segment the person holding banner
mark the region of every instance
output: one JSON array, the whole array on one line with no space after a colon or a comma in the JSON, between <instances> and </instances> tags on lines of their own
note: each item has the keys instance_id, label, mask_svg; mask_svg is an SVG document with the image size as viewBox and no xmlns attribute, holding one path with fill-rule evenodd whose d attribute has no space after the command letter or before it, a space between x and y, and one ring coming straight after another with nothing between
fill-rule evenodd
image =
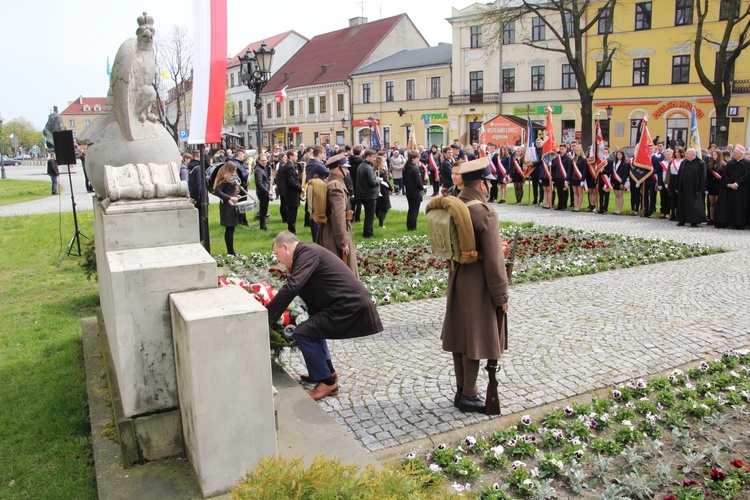
<instances>
[{"instance_id":1,"label":"person holding banner","mask_svg":"<svg viewBox=\"0 0 750 500\"><path fill-rule=\"evenodd\" d=\"M553 155L550 167L552 175L552 179L557 195L557 206L556 210L563 211L567 210L568 194L568 189L570 181L572 166L572 160L567 154L567 146L563 144L559 146L559 150L556 155Z\"/></svg>"},{"instance_id":2,"label":"person holding banner","mask_svg":"<svg viewBox=\"0 0 750 500\"><path fill-rule=\"evenodd\" d=\"M660 196L660 218L663 219L669 216L670 208L670 198L669 191L666 185L667 173L673 160L673 150L667 149L663 151L663 157L654 168L658 183L657 190ZM661 144L663 147L663 141Z\"/></svg>"},{"instance_id":3,"label":"person holding banner","mask_svg":"<svg viewBox=\"0 0 750 500\"><path fill-rule=\"evenodd\" d=\"M511 179L513 183L516 201L516 204L521 204L523 197L523 187L525 179L525 174L523 169L525 153L524 146L520 146L515 149L511 164L512 168L511 171Z\"/></svg>"},{"instance_id":4,"label":"person holding banner","mask_svg":"<svg viewBox=\"0 0 750 500\"><path fill-rule=\"evenodd\" d=\"M683 162L676 180L676 191L678 194L677 214L678 226L683 226L687 223L690 223L691 227L697 227L706 220L703 197L706 181L706 168L702 159L698 156L698 152L693 148L688 148L686 152L686 158Z\"/></svg>"},{"instance_id":5,"label":"person holding banner","mask_svg":"<svg viewBox=\"0 0 750 500\"><path fill-rule=\"evenodd\" d=\"M493 142L487 143L487 155L490 159L490 167L492 175L497 178L491 181L490 186L488 202L492 203L497 201L498 189L498 183L497 179L499 175L498 171L499 153L497 150L497 145Z\"/></svg>"},{"instance_id":6,"label":"person holding banner","mask_svg":"<svg viewBox=\"0 0 750 500\"><path fill-rule=\"evenodd\" d=\"M607 159L604 165L600 170L597 189L598 193L597 197L598 201L598 214L607 214L609 207L610 194L612 191L613 165L612 161L608 159L609 152L608 148L603 148Z\"/></svg>"},{"instance_id":7,"label":"person holding banner","mask_svg":"<svg viewBox=\"0 0 750 500\"><path fill-rule=\"evenodd\" d=\"M711 158L708 165L707 182L706 180L709 208L709 214L708 225L713 225L714 221L715 209L720 188L724 164L724 157L722 152L714 149L711 154Z\"/></svg>"},{"instance_id":8,"label":"person holding banner","mask_svg":"<svg viewBox=\"0 0 750 500\"><path fill-rule=\"evenodd\" d=\"M585 173L587 168L587 162L580 144L575 144L574 149L574 155L571 161L572 173L570 183L573 193L573 201L574 203L573 212L580 212L582 201L582 196L584 189L588 190L585 177Z\"/></svg>"}]
</instances>

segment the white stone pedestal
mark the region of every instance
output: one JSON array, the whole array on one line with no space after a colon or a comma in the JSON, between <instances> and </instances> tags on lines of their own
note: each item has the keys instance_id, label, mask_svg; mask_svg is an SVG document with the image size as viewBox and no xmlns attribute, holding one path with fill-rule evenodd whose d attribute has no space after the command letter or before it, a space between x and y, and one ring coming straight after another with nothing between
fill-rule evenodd
<instances>
[{"instance_id":1,"label":"white stone pedestal","mask_svg":"<svg viewBox=\"0 0 750 500\"><path fill-rule=\"evenodd\" d=\"M228 491L249 471L255 467L261 457L277 454L267 312L251 295L237 286L171 294L172 323L185 447L203 495L210 496Z\"/></svg>"},{"instance_id":2,"label":"white stone pedestal","mask_svg":"<svg viewBox=\"0 0 750 500\"><path fill-rule=\"evenodd\" d=\"M158 199L108 204L94 200L97 266L102 314L112 366L110 384L116 387L118 396L115 409L125 463L177 454L182 451L178 413L178 398L168 294L178 291L212 288L217 286L216 261L199 245L197 211L185 198ZM157 437L165 438L169 446L157 445Z\"/></svg>"}]
</instances>

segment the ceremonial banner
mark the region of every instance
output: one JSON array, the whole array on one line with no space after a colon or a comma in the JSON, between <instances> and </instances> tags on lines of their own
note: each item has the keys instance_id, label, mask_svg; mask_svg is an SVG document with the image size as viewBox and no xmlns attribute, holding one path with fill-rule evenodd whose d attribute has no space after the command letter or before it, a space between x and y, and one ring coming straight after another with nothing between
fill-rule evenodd
<instances>
[{"instance_id":1,"label":"ceremonial banner","mask_svg":"<svg viewBox=\"0 0 750 500\"><path fill-rule=\"evenodd\" d=\"M226 88L227 60L227 13L226 0L194 0L194 34L193 39L194 55L192 100L189 144L205 144L221 142L221 128L223 123Z\"/></svg>"},{"instance_id":2,"label":"ceremonial banner","mask_svg":"<svg viewBox=\"0 0 750 500\"><path fill-rule=\"evenodd\" d=\"M542 147L542 156L547 157L553 153L557 153L557 146L554 134L551 115L553 110L549 107L545 109L546 113L545 140ZM549 158L546 159L549 161Z\"/></svg>"},{"instance_id":3,"label":"ceremonial banner","mask_svg":"<svg viewBox=\"0 0 750 500\"><path fill-rule=\"evenodd\" d=\"M694 105L692 108L691 117L690 133L687 144L688 148L692 148L696 149L698 158L702 157L700 140L699 135L697 123L696 109Z\"/></svg>"},{"instance_id":4,"label":"ceremonial banner","mask_svg":"<svg viewBox=\"0 0 750 500\"><path fill-rule=\"evenodd\" d=\"M538 161L533 132L533 128L531 119L529 114L527 117L526 139L527 145L525 153L525 162L536 162Z\"/></svg>"},{"instance_id":5,"label":"ceremonial banner","mask_svg":"<svg viewBox=\"0 0 750 500\"><path fill-rule=\"evenodd\" d=\"M642 122L642 130L639 142L637 146L630 173L631 179L638 184L642 183L653 173L653 165L651 160L652 154L649 146L652 141L647 125L647 119L645 116Z\"/></svg>"}]
</instances>

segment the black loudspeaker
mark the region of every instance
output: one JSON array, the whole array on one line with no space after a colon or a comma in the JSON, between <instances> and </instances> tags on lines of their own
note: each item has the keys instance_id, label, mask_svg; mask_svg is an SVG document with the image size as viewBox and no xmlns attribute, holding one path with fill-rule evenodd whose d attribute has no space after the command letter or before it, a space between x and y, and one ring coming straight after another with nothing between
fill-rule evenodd
<instances>
[{"instance_id":1,"label":"black loudspeaker","mask_svg":"<svg viewBox=\"0 0 750 500\"><path fill-rule=\"evenodd\" d=\"M57 131L53 132L54 149L56 156L57 163L65 165L76 165L76 157L72 130L65 130L63 131Z\"/></svg>"}]
</instances>

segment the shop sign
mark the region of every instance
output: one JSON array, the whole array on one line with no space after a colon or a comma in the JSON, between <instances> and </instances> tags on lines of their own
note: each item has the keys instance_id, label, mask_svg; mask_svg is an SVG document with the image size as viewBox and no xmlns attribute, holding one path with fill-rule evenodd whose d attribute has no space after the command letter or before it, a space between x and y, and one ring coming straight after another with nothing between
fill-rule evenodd
<instances>
[{"instance_id":1,"label":"shop sign","mask_svg":"<svg viewBox=\"0 0 750 500\"><path fill-rule=\"evenodd\" d=\"M447 123L448 119L448 113L431 113L429 114L422 114L422 120L424 120L426 124L437 122Z\"/></svg>"},{"instance_id":2,"label":"shop sign","mask_svg":"<svg viewBox=\"0 0 750 500\"><path fill-rule=\"evenodd\" d=\"M692 111L694 104L690 101L682 100L680 101L670 101L662 105L655 110L652 115L653 119L658 119L662 115L670 109L681 108ZM704 112L696 107L696 115L698 119L703 118Z\"/></svg>"},{"instance_id":3,"label":"shop sign","mask_svg":"<svg viewBox=\"0 0 750 500\"><path fill-rule=\"evenodd\" d=\"M288 133L299 133L300 130L298 126L293 126L295 127L289 127L288 129Z\"/></svg>"},{"instance_id":4,"label":"shop sign","mask_svg":"<svg viewBox=\"0 0 750 500\"><path fill-rule=\"evenodd\" d=\"M526 114L542 115L546 114L546 109L548 106L541 105L543 106L517 106L513 108L513 114L516 115L528 115ZM552 114L562 114L562 105L557 105L555 106L549 106L553 109Z\"/></svg>"}]
</instances>

